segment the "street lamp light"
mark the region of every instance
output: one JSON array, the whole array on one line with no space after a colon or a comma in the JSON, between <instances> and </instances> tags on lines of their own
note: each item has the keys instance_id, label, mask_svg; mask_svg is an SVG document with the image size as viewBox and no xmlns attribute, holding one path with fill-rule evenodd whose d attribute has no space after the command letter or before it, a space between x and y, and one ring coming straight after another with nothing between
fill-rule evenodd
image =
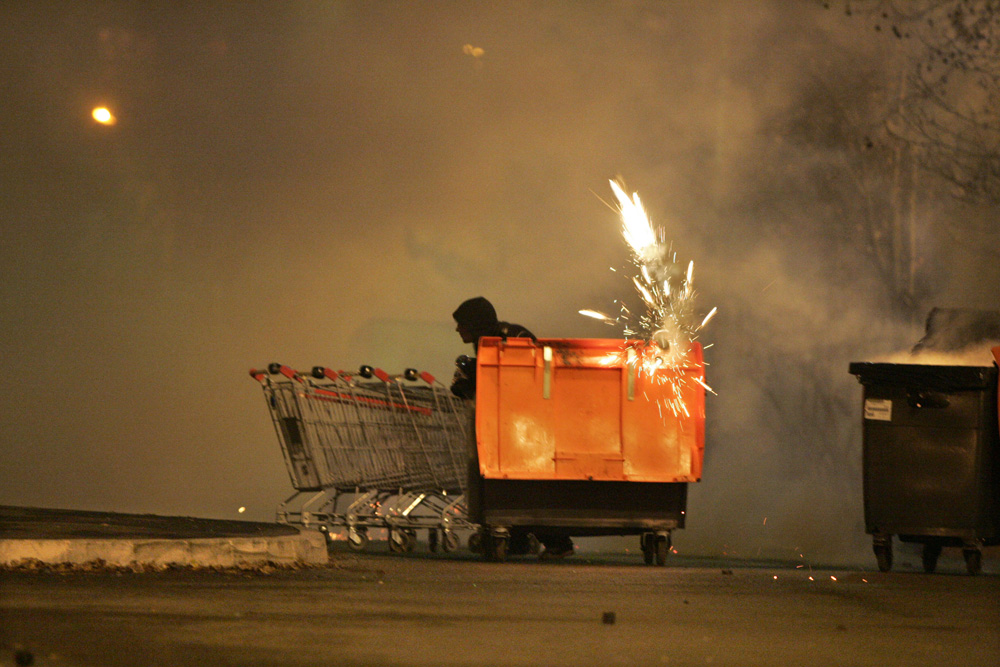
<instances>
[{"instance_id":1,"label":"street lamp light","mask_svg":"<svg viewBox=\"0 0 1000 667\"><path fill-rule=\"evenodd\" d=\"M109 126L115 124L117 119L107 107L95 107L92 112L92 116L94 120L103 125Z\"/></svg>"}]
</instances>

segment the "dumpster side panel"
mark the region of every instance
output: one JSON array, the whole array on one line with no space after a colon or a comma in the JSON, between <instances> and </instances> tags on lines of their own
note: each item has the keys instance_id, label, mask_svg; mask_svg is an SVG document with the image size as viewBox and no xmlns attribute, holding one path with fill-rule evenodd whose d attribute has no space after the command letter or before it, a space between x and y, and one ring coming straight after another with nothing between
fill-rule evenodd
<instances>
[{"instance_id":1,"label":"dumpster side panel","mask_svg":"<svg viewBox=\"0 0 1000 667\"><path fill-rule=\"evenodd\" d=\"M621 370L617 368L579 368L556 365L553 372L549 400L541 403L548 403L548 424L555 447L555 477L561 479L586 479L623 480L623 463L618 412L620 401ZM513 439L510 445L517 446Z\"/></svg>"},{"instance_id":2,"label":"dumpster side panel","mask_svg":"<svg viewBox=\"0 0 1000 667\"><path fill-rule=\"evenodd\" d=\"M477 439L478 460L481 471L494 470L498 469L498 408L500 388L499 383L498 350L494 347L483 346L478 353L478 364L476 377L477 387L476 392L475 431L482 436Z\"/></svg>"},{"instance_id":3,"label":"dumpster side panel","mask_svg":"<svg viewBox=\"0 0 1000 667\"><path fill-rule=\"evenodd\" d=\"M685 482L700 479L704 438L704 387L692 379L704 377L700 345L692 348L689 366L676 373L668 369L645 371L643 355L651 352L637 341L608 340L542 339L535 343L527 339L484 339L480 341L477 376L477 439L480 473L487 479L640 481L645 482Z\"/></svg>"},{"instance_id":4,"label":"dumpster side panel","mask_svg":"<svg viewBox=\"0 0 1000 667\"><path fill-rule=\"evenodd\" d=\"M977 487L977 433L971 429L962 430L889 426L873 424L866 430L871 445L865 448L864 463L867 472L865 488L866 527L869 533L946 535L953 533L969 533L977 530L977 509L981 504Z\"/></svg>"},{"instance_id":5,"label":"dumpster side panel","mask_svg":"<svg viewBox=\"0 0 1000 667\"><path fill-rule=\"evenodd\" d=\"M635 396L632 401L626 397L622 404L622 438L627 477L633 481L667 481L688 482L698 481L701 476L704 445L705 389L694 378L703 379L702 351L699 345L690 350L690 363L669 376L655 378L643 372L636 379Z\"/></svg>"}]
</instances>

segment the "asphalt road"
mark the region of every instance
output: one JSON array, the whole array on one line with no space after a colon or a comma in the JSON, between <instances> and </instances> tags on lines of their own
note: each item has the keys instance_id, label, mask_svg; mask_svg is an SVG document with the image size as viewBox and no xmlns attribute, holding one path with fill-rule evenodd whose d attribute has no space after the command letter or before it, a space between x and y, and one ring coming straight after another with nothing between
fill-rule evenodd
<instances>
[{"instance_id":1,"label":"asphalt road","mask_svg":"<svg viewBox=\"0 0 1000 667\"><path fill-rule=\"evenodd\" d=\"M812 569L787 565L674 559L665 569L642 565L638 556L580 554L564 561L540 562L533 557L489 564L466 553L394 555L373 544L373 551L359 555L337 550L329 567L266 573L182 570L151 573L113 572L0 572L0 666L30 662L35 665L669 665L792 665L796 666L875 665L987 666L1000 664L1000 575L967 576L960 566L934 574Z\"/></svg>"}]
</instances>

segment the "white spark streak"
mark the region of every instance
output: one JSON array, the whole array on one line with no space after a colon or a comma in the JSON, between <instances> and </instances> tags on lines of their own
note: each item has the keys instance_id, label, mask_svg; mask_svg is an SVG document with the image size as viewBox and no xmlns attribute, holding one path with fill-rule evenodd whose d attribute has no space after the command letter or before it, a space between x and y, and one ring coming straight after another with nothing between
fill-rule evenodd
<instances>
[{"instance_id":1,"label":"white spark streak","mask_svg":"<svg viewBox=\"0 0 1000 667\"><path fill-rule=\"evenodd\" d=\"M712 309L706 316L698 328L699 329L703 328L715 315L717 311L717 307L713 307Z\"/></svg>"},{"instance_id":2,"label":"white spark streak","mask_svg":"<svg viewBox=\"0 0 1000 667\"><path fill-rule=\"evenodd\" d=\"M600 312L587 309L582 310L578 310L579 314L592 318L600 320L609 322L614 321L610 317Z\"/></svg>"}]
</instances>

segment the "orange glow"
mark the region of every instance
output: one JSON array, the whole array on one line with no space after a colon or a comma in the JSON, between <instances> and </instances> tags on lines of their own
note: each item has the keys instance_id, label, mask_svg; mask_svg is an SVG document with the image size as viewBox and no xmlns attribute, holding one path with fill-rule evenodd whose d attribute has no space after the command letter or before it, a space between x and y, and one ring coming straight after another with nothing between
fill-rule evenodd
<instances>
[{"instance_id":1,"label":"orange glow","mask_svg":"<svg viewBox=\"0 0 1000 667\"><path fill-rule=\"evenodd\" d=\"M114 125L116 122L116 118L107 107L95 107L92 112L92 116L94 120L103 125Z\"/></svg>"}]
</instances>

